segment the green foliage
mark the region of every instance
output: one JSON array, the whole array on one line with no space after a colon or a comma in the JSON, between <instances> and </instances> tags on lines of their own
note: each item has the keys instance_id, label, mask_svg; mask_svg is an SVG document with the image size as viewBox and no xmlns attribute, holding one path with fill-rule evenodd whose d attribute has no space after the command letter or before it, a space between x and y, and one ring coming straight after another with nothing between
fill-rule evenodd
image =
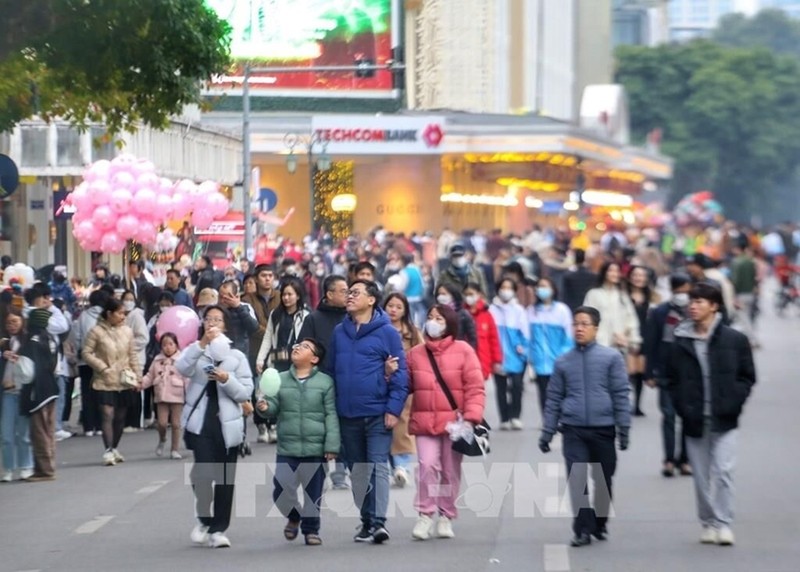
<instances>
[{"instance_id":1,"label":"green foliage","mask_svg":"<svg viewBox=\"0 0 800 572\"><path fill-rule=\"evenodd\" d=\"M722 18L712 37L714 42L731 47L764 47L775 53L800 57L800 22L788 16L784 11L777 9L764 9L751 18L739 13L729 14Z\"/></svg>"},{"instance_id":2,"label":"green foliage","mask_svg":"<svg viewBox=\"0 0 800 572\"><path fill-rule=\"evenodd\" d=\"M800 143L800 61L792 57L780 56L760 48L730 48L708 41L697 41L686 44L655 47L623 47L618 50L616 78L629 92L633 136L641 141L654 128L663 129L663 151L675 158L674 201L685 194L706 188L713 190L726 209L726 214L734 218L749 219L750 214L764 212L774 198L774 189L794 177Z\"/></svg>"},{"instance_id":3,"label":"green foliage","mask_svg":"<svg viewBox=\"0 0 800 572\"><path fill-rule=\"evenodd\" d=\"M202 0L7 0L1 4L8 4L0 21L0 132L35 114L62 117L80 126L93 122L104 122L111 133L134 129L141 122L157 127L166 126L170 115L180 112L185 104L200 102L201 83L229 66L229 26L205 6Z\"/></svg>"}]
</instances>

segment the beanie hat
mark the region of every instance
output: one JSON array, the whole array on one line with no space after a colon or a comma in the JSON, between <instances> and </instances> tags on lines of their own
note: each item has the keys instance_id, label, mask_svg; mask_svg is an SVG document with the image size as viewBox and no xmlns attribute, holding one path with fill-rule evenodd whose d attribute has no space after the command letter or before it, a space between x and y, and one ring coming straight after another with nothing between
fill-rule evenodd
<instances>
[{"instance_id":1,"label":"beanie hat","mask_svg":"<svg viewBox=\"0 0 800 572\"><path fill-rule=\"evenodd\" d=\"M44 330L47 328L51 314L48 310L39 308L31 311L28 317L28 330Z\"/></svg>"}]
</instances>

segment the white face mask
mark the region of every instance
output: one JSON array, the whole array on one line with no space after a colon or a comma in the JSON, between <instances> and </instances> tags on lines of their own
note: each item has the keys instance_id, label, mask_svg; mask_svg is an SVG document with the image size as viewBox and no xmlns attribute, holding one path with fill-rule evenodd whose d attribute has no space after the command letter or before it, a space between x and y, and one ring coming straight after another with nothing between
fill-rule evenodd
<instances>
[{"instance_id":1,"label":"white face mask","mask_svg":"<svg viewBox=\"0 0 800 572\"><path fill-rule=\"evenodd\" d=\"M136 306L134 301L126 301L123 303L123 307L126 312L129 312L133 310Z\"/></svg>"},{"instance_id":2,"label":"white face mask","mask_svg":"<svg viewBox=\"0 0 800 572\"><path fill-rule=\"evenodd\" d=\"M434 320L427 320L425 324L425 330L427 334L430 338L437 339L442 336L446 328L446 326Z\"/></svg>"},{"instance_id":3,"label":"white face mask","mask_svg":"<svg viewBox=\"0 0 800 572\"><path fill-rule=\"evenodd\" d=\"M687 307L690 301L689 293L677 293L672 296L672 303L676 306L682 308Z\"/></svg>"},{"instance_id":4,"label":"white face mask","mask_svg":"<svg viewBox=\"0 0 800 572\"><path fill-rule=\"evenodd\" d=\"M499 297L502 301L506 302L510 301L514 298L515 294L516 293L512 290L507 289L503 289L498 292Z\"/></svg>"},{"instance_id":5,"label":"white face mask","mask_svg":"<svg viewBox=\"0 0 800 572\"><path fill-rule=\"evenodd\" d=\"M452 303L453 299L451 295L445 294L439 294L436 299L438 304L444 305L448 305Z\"/></svg>"},{"instance_id":6,"label":"white face mask","mask_svg":"<svg viewBox=\"0 0 800 572\"><path fill-rule=\"evenodd\" d=\"M467 266L468 262L465 256L458 256L452 258L452 263L455 267L459 268L463 268Z\"/></svg>"},{"instance_id":7,"label":"white face mask","mask_svg":"<svg viewBox=\"0 0 800 572\"><path fill-rule=\"evenodd\" d=\"M476 295L469 295L464 297L464 301L467 305L471 307L475 305L476 304L478 300L478 296Z\"/></svg>"}]
</instances>

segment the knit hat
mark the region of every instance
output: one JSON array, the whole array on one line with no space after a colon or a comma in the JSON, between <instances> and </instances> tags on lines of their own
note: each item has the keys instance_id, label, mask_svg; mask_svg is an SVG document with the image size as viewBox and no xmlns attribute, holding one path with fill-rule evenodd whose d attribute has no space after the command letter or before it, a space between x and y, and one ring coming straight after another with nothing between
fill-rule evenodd
<instances>
[{"instance_id":1,"label":"knit hat","mask_svg":"<svg viewBox=\"0 0 800 572\"><path fill-rule=\"evenodd\" d=\"M48 310L39 308L31 311L28 317L28 330L44 330L47 328L51 314Z\"/></svg>"}]
</instances>

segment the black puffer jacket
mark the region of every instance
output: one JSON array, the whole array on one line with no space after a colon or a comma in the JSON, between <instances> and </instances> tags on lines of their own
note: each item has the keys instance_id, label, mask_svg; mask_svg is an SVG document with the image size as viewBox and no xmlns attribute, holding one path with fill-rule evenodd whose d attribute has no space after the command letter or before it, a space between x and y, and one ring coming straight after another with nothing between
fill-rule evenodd
<instances>
[{"instance_id":1,"label":"black puffer jacket","mask_svg":"<svg viewBox=\"0 0 800 572\"><path fill-rule=\"evenodd\" d=\"M752 387L757 382L751 347L745 335L727 326L720 324L712 332L708 342L708 357L710 376L712 432L724 432L738 427L738 420ZM666 364L668 386L676 412L682 418L686 436L698 438L703 436L705 392L702 369L695 348L692 322L683 322L675 331L675 340Z\"/></svg>"},{"instance_id":2,"label":"black puffer jacket","mask_svg":"<svg viewBox=\"0 0 800 572\"><path fill-rule=\"evenodd\" d=\"M342 307L330 306L324 298L315 310L308 315L305 319L299 334L298 339L313 338L323 345L327 350L330 346L333 335L333 330L339 323L343 321L347 314L346 309ZM330 366L330 353L328 352L319 367L321 372L331 375Z\"/></svg>"}]
</instances>

